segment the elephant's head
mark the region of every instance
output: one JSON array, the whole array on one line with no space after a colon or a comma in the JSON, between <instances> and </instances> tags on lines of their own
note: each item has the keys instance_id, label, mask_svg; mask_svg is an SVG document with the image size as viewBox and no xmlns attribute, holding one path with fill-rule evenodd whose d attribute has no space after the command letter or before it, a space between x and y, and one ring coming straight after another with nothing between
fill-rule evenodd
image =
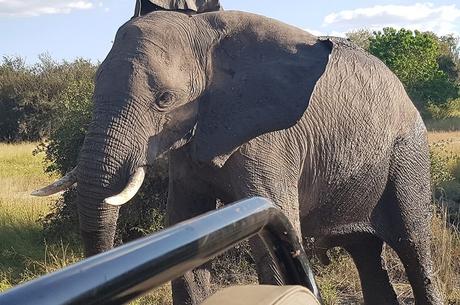
<instances>
[{"instance_id":1,"label":"elephant's head","mask_svg":"<svg viewBox=\"0 0 460 305\"><path fill-rule=\"evenodd\" d=\"M87 256L112 248L119 206L129 200L138 190L144 177L144 168L159 155L189 144L192 159L209 166L222 167L232 153L248 140L264 133L290 127L298 121L306 109L315 84L324 71L330 51L329 45L304 32L259 16L234 12L213 13L191 17L182 14L169 12L157 12L129 21L118 30L112 49L97 72L93 116L79 159L77 168L58 182L38 192L42 196L57 191L77 182L78 202L81 230Z\"/></svg>"}]
</instances>

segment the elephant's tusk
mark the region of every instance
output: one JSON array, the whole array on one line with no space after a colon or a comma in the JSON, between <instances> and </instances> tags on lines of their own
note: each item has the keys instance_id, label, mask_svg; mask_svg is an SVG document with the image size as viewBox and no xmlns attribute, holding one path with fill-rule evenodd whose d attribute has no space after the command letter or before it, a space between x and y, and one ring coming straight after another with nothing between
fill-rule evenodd
<instances>
[{"instance_id":1,"label":"elephant's tusk","mask_svg":"<svg viewBox=\"0 0 460 305\"><path fill-rule=\"evenodd\" d=\"M115 206L120 206L126 203L134 197L139 190L144 180L145 176L145 171L146 171L144 167L139 167L136 171L130 178L125 188L118 194L111 197L104 199L104 203Z\"/></svg>"},{"instance_id":2,"label":"elephant's tusk","mask_svg":"<svg viewBox=\"0 0 460 305\"><path fill-rule=\"evenodd\" d=\"M68 189L69 188L74 184L77 182L76 171L77 167L76 167L64 176L55 182L45 187L35 191L30 194L33 196L38 196L40 197L49 196Z\"/></svg>"}]
</instances>

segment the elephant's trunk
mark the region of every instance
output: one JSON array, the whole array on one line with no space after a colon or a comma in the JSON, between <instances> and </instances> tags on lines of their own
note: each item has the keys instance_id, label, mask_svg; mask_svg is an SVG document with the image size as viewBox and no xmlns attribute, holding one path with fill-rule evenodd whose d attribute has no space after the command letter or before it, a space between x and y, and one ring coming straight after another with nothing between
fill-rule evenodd
<instances>
[{"instance_id":1,"label":"elephant's trunk","mask_svg":"<svg viewBox=\"0 0 460 305\"><path fill-rule=\"evenodd\" d=\"M83 241L85 252L85 256L91 256L108 250L113 247L119 208L112 206L102 204L103 196L89 190L95 186L91 186L86 183L79 183L77 188L78 192L78 207L80 224L81 236Z\"/></svg>"},{"instance_id":2,"label":"elephant's trunk","mask_svg":"<svg viewBox=\"0 0 460 305\"><path fill-rule=\"evenodd\" d=\"M136 145L132 131L117 131L115 126L122 126L121 122L127 119L114 113L100 112L96 110L93 121L90 126L80 155L77 173L77 196L81 234L83 240L86 257L108 250L113 247L119 207L104 203L105 199L117 194L124 189L130 177L134 172L140 162L138 145Z\"/></svg>"},{"instance_id":3,"label":"elephant's trunk","mask_svg":"<svg viewBox=\"0 0 460 305\"><path fill-rule=\"evenodd\" d=\"M96 254L109 250L113 247L114 239L119 208L107 204L103 204L103 200L118 191L112 187L113 183L116 178L116 170L99 161L93 152L93 159L89 159L90 155L83 152L79 162L78 175L77 196L80 228L86 256L90 256Z\"/></svg>"}]
</instances>

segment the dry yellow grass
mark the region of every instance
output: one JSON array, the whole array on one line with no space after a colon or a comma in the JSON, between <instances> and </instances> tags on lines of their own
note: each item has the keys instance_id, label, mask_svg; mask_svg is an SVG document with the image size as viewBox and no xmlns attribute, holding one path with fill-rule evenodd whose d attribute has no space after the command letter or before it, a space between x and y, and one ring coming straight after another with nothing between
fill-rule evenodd
<instances>
[{"instance_id":1,"label":"dry yellow grass","mask_svg":"<svg viewBox=\"0 0 460 305\"><path fill-rule=\"evenodd\" d=\"M0 145L0 291L24 281L55 270L81 259L81 253L64 244L47 245L42 236L42 226L36 221L49 210L49 205L56 198L37 198L29 196L30 191L48 183L55 178L43 174L43 156L31 156L36 144L31 143ZM440 287L447 304L460 304L460 237L458 232L446 225L444 215L438 213L433 222L433 247L436 269ZM318 280L327 305L338 304L359 304L361 296L359 278L353 263L349 257L341 252L334 252L335 258L331 266L320 267ZM390 272L392 280L400 298L404 303L411 304L411 289L404 276L403 267L392 250L385 248L385 264ZM454 132L430 132L429 137L430 143L444 141L448 150L460 155L460 131ZM166 285L132 304L170 304L170 286Z\"/></svg>"},{"instance_id":2,"label":"dry yellow grass","mask_svg":"<svg viewBox=\"0 0 460 305\"><path fill-rule=\"evenodd\" d=\"M49 210L48 204L52 202L53 198L41 198L30 196L30 192L41 185L49 183L54 178L43 174L42 166L43 160L43 155L33 156L32 153L37 144L29 143L22 144L0 144L0 227L4 230L8 228L19 228L22 226L35 226L38 217Z\"/></svg>"},{"instance_id":3,"label":"dry yellow grass","mask_svg":"<svg viewBox=\"0 0 460 305\"><path fill-rule=\"evenodd\" d=\"M460 154L460 131L448 132L438 131L436 132L431 132L428 134L428 138L430 143L441 143L439 142L445 143L448 150L456 154Z\"/></svg>"},{"instance_id":4,"label":"dry yellow grass","mask_svg":"<svg viewBox=\"0 0 460 305\"><path fill-rule=\"evenodd\" d=\"M34 143L12 144L0 144L0 198L6 201L15 201L19 204L41 205L53 201L48 198L38 198L29 195L31 191L50 182L55 178L43 173L43 155L32 156L32 153L36 146Z\"/></svg>"}]
</instances>

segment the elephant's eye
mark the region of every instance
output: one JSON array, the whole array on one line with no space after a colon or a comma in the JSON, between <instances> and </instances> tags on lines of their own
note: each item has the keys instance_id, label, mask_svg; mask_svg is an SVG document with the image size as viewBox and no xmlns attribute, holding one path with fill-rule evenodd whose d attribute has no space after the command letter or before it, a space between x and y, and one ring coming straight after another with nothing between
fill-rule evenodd
<instances>
[{"instance_id":1,"label":"elephant's eye","mask_svg":"<svg viewBox=\"0 0 460 305\"><path fill-rule=\"evenodd\" d=\"M155 103L156 107L158 111L165 111L169 109L173 103L175 98L174 94L170 92L165 92L161 94L160 94L156 100Z\"/></svg>"}]
</instances>

